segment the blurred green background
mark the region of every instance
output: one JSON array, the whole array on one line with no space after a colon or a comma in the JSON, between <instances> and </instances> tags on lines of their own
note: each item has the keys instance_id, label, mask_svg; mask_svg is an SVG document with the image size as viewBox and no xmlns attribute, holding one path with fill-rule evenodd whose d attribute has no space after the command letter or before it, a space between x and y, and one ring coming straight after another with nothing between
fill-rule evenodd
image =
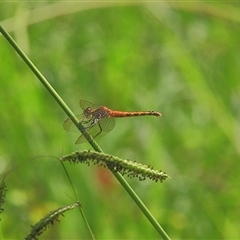
<instances>
[{"instance_id":1,"label":"blurred green background","mask_svg":"<svg viewBox=\"0 0 240 240\"><path fill-rule=\"evenodd\" d=\"M73 111L80 114L79 100L84 99L118 110L157 110L164 115L160 118L149 117L117 119L115 130L97 141L105 152L119 157L137 161L165 171L172 178L162 184L149 181L140 182L135 179L126 179L172 239L240 239L240 183L239 179L240 129L239 123L240 89L240 7L238 3L219 2L217 3L138 3L96 2L54 3L48 2L0 3L0 21ZM0 173L2 177L9 171L5 179L8 189L0 224L1 239L24 238L33 224L52 210L61 206L73 203L76 199L62 167L55 158L76 150L92 149L88 144L73 145L79 134L66 133L61 126L67 116L3 37L0 36L0 108L1 114L0 135ZM157 239L159 236L121 186L107 170L91 166L65 164L87 219L97 239ZM77 209L65 213L60 223L49 229L42 235L41 239L86 239L90 236Z\"/></svg>"}]
</instances>

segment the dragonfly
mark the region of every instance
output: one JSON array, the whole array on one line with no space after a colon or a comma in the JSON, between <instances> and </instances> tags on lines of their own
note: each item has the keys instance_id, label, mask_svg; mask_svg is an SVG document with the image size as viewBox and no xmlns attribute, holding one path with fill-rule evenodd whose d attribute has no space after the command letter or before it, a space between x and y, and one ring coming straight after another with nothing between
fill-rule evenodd
<instances>
[{"instance_id":1,"label":"dragonfly","mask_svg":"<svg viewBox=\"0 0 240 240\"><path fill-rule=\"evenodd\" d=\"M76 115L80 122L83 126L85 130L95 139L96 137L104 135L110 132L114 128L115 124L115 118L127 117L146 116L153 116L160 117L162 114L156 111L118 111L109 109L105 106L94 104L90 102L84 100L80 100L79 104L84 113ZM70 119L71 118L67 118L63 124L63 128L67 131L76 131L76 127ZM83 134L76 140L75 144L80 144L87 141Z\"/></svg>"}]
</instances>

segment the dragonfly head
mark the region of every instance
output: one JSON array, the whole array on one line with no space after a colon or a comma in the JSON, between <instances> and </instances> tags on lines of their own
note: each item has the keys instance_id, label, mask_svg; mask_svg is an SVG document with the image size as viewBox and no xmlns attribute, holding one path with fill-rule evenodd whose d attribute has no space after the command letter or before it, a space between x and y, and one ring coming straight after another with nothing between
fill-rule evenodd
<instances>
[{"instance_id":1,"label":"dragonfly head","mask_svg":"<svg viewBox=\"0 0 240 240\"><path fill-rule=\"evenodd\" d=\"M92 111L93 113L92 108L88 107L87 108L83 110L83 113L87 118L92 116Z\"/></svg>"}]
</instances>

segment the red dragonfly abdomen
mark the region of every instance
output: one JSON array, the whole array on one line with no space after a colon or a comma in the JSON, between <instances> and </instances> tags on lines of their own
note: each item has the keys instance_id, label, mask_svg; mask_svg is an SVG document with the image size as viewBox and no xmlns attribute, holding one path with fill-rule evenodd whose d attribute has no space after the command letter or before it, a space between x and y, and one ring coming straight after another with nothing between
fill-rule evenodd
<instances>
[{"instance_id":1,"label":"red dragonfly abdomen","mask_svg":"<svg viewBox=\"0 0 240 240\"><path fill-rule=\"evenodd\" d=\"M156 111L143 111L131 112L125 111L127 112L123 111L112 111L112 109L109 113L109 116L114 117L127 117L144 116L161 116L161 113L160 113Z\"/></svg>"}]
</instances>

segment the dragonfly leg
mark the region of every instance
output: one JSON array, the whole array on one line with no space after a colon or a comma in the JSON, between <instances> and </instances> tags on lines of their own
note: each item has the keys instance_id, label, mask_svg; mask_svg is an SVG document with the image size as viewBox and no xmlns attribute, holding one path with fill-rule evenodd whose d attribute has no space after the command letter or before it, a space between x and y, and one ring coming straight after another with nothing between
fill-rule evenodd
<instances>
[{"instance_id":1,"label":"dragonfly leg","mask_svg":"<svg viewBox=\"0 0 240 240\"><path fill-rule=\"evenodd\" d=\"M85 124L89 124L90 122L90 125L89 126L85 126L85 131L93 127L95 123L94 119L95 121L94 116L90 117L92 118L87 118L81 122L81 123L85 125Z\"/></svg>"},{"instance_id":2,"label":"dragonfly leg","mask_svg":"<svg viewBox=\"0 0 240 240\"><path fill-rule=\"evenodd\" d=\"M99 132L94 136L92 137L95 138L100 134L101 134L102 130L102 128L99 122L97 123L99 127Z\"/></svg>"},{"instance_id":3,"label":"dragonfly leg","mask_svg":"<svg viewBox=\"0 0 240 240\"><path fill-rule=\"evenodd\" d=\"M88 120L83 122L85 124L91 122L90 125L85 128L85 130L91 129L93 126L97 124L100 126L101 125L99 125L99 121L101 120L93 116L92 118ZM102 128L100 127L101 131L102 131Z\"/></svg>"},{"instance_id":4,"label":"dragonfly leg","mask_svg":"<svg viewBox=\"0 0 240 240\"><path fill-rule=\"evenodd\" d=\"M93 119L93 117L89 118L86 118L86 120L83 120L82 123L85 124L86 124L92 121Z\"/></svg>"}]
</instances>

